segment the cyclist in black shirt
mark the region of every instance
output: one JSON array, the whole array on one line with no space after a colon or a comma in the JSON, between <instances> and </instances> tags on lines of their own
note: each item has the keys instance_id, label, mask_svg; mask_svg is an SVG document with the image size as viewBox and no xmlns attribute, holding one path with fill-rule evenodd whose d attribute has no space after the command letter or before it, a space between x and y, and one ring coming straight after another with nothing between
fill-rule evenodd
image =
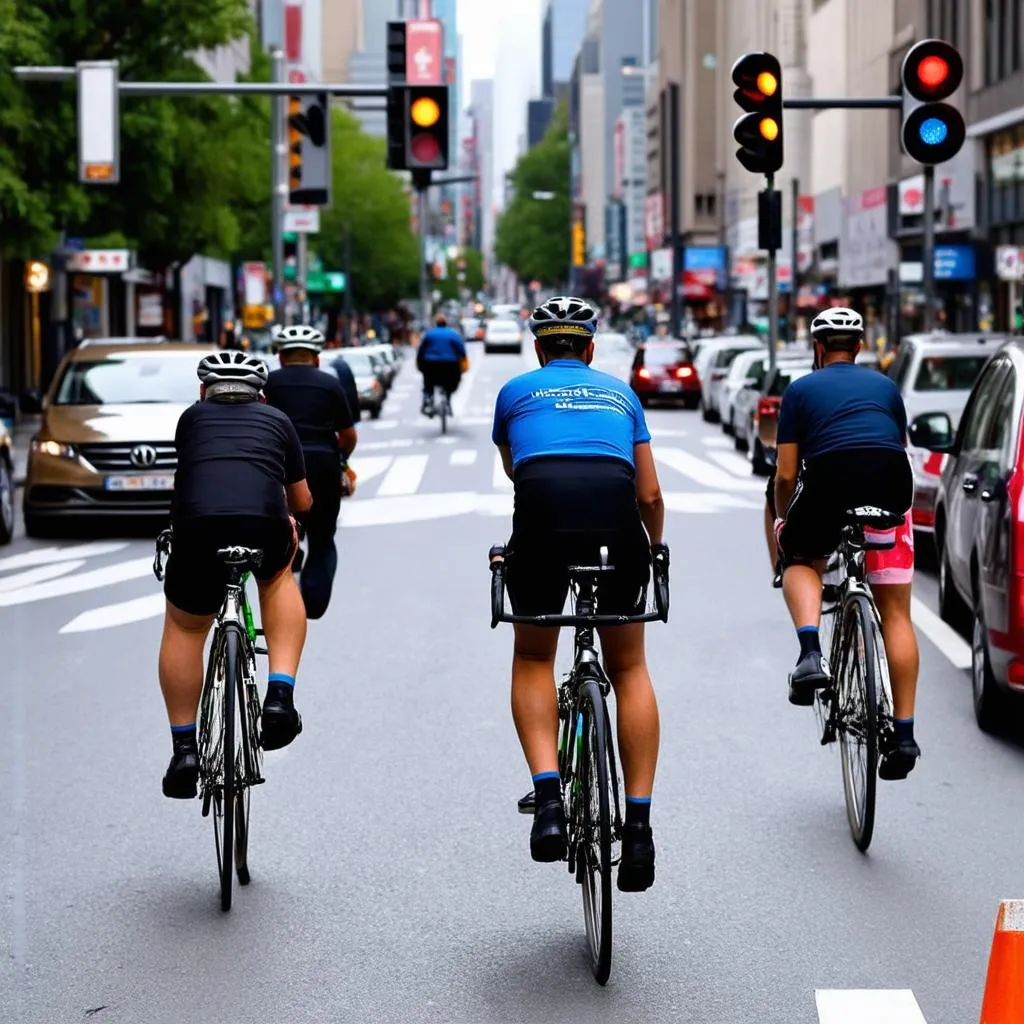
<instances>
[{"instance_id":1,"label":"cyclist in black shirt","mask_svg":"<svg viewBox=\"0 0 1024 1024\"><path fill-rule=\"evenodd\" d=\"M219 548L237 545L263 550L262 564L253 572L258 584L263 627L267 642L270 675L262 715L262 745L267 751L289 745L303 726L294 705L293 688L306 634L306 619L299 590L289 569L297 543L294 521L288 511L300 514L309 509L312 499L306 482L302 450L294 428L286 415L259 400L268 375L264 362L241 351L220 351L204 357L199 366L200 402L186 410L179 419L175 439L178 458L171 512L173 544L165 579L166 612L159 661L159 678L171 725L174 753L163 782L164 796L183 799L196 797L199 766L195 720L204 674L203 655L205 640L225 594L226 568L216 555Z\"/></svg>"},{"instance_id":2,"label":"cyclist in black shirt","mask_svg":"<svg viewBox=\"0 0 1024 1024\"><path fill-rule=\"evenodd\" d=\"M300 587L308 618L320 619L327 610L337 566L336 531L342 493L342 465L356 448L357 436L348 402L337 376L319 369L319 355L325 336L318 330L309 326L297 325L274 330L282 368L270 374L265 390L267 402L286 414L294 426L302 446L313 506L304 523L308 544L308 556L302 566Z\"/></svg>"}]
</instances>

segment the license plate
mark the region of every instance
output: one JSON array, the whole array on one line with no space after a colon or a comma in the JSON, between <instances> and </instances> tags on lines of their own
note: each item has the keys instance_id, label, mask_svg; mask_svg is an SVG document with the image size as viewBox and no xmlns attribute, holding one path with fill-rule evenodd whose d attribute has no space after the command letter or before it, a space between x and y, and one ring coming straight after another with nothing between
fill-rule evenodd
<instances>
[{"instance_id":1,"label":"license plate","mask_svg":"<svg viewBox=\"0 0 1024 1024\"><path fill-rule=\"evenodd\" d=\"M106 490L111 491L169 491L174 489L174 475L146 475L144 476L110 476L105 479L104 485Z\"/></svg>"},{"instance_id":2,"label":"license plate","mask_svg":"<svg viewBox=\"0 0 1024 1024\"><path fill-rule=\"evenodd\" d=\"M660 391L674 393L682 391L682 383L675 381L663 381L660 385Z\"/></svg>"}]
</instances>

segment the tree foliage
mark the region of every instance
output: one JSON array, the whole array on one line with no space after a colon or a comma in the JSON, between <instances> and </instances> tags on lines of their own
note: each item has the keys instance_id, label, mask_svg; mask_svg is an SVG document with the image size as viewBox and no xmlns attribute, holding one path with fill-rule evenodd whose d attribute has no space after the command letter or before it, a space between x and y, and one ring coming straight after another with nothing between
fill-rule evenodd
<instances>
[{"instance_id":1,"label":"tree foliage","mask_svg":"<svg viewBox=\"0 0 1024 1024\"><path fill-rule=\"evenodd\" d=\"M412 231L410 200L400 179L386 169L385 141L365 135L356 119L344 110L336 108L332 113L332 206L321 213L321 232L313 238L312 244L326 266L332 269L344 267L346 237L351 236L351 266L353 295L356 307L364 309L389 307L417 292L419 267L418 242Z\"/></svg>"},{"instance_id":2,"label":"tree foliage","mask_svg":"<svg viewBox=\"0 0 1024 1024\"><path fill-rule=\"evenodd\" d=\"M546 287L565 280L570 256L570 229L571 201L568 192L571 164L567 108L563 102L557 109L547 132L541 142L521 156L511 176L515 195L499 219L496 230L495 251L497 259L516 273L524 281L538 280ZM534 193L554 193L553 199L535 199Z\"/></svg>"},{"instance_id":3,"label":"tree foliage","mask_svg":"<svg viewBox=\"0 0 1024 1024\"><path fill-rule=\"evenodd\" d=\"M15 64L73 65L80 60L117 59L121 80L202 80L205 76L190 55L243 37L253 30L246 0L64 0L0 0L0 254L25 257L43 255L53 247L62 232L91 239L123 238L137 250L144 265L156 270L197 253L228 257L246 245L265 246L270 173L269 101L215 96L122 98L120 129L121 180L118 186L84 186L77 183L77 108L74 82L18 82L11 72ZM266 60L251 46L255 76L267 78Z\"/></svg>"},{"instance_id":4,"label":"tree foliage","mask_svg":"<svg viewBox=\"0 0 1024 1024\"><path fill-rule=\"evenodd\" d=\"M456 260L448 259L447 278L433 281L432 288L441 292L441 301L448 301L460 299L464 288L474 295L485 288L485 281L483 263L483 255L479 250L472 248L462 248ZM465 260L465 280L460 282L457 277L460 272L457 264L459 260Z\"/></svg>"}]
</instances>

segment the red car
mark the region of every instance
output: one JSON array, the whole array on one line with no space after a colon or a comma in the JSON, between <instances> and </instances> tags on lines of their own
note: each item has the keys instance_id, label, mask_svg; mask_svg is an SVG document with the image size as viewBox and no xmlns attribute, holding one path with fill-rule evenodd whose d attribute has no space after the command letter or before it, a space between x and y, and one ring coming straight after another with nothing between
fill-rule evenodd
<instances>
[{"instance_id":1,"label":"red car","mask_svg":"<svg viewBox=\"0 0 1024 1024\"><path fill-rule=\"evenodd\" d=\"M697 409L701 395L701 384L688 347L680 342L652 340L641 344L637 349L631 370L630 385L645 408L653 401L681 404L690 409Z\"/></svg>"}]
</instances>

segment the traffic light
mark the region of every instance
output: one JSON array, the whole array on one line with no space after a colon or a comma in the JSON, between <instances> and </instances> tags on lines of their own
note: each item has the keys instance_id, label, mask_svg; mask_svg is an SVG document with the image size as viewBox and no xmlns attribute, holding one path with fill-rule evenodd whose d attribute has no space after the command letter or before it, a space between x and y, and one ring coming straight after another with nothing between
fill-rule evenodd
<instances>
[{"instance_id":1,"label":"traffic light","mask_svg":"<svg viewBox=\"0 0 1024 1024\"><path fill-rule=\"evenodd\" d=\"M404 87L405 132L404 161L407 170L446 170L449 165L449 86Z\"/></svg>"},{"instance_id":2,"label":"traffic light","mask_svg":"<svg viewBox=\"0 0 1024 1024\"><path fill-rule=\"evenodd\" d=\"M294 205L328 205L330 201L331 168L329 138L329 98L325 92L307 96L289 95L288 100L288 168L289 202Z\"/></svg>"},{"instance_id":3,"label":"traffic light","mask_svg":"<svg viewBox=\"0 0 1024 1024\"><path fill-rule=\"evenodd\" d=\"M394 170L404 170L405 129L404 124L404 88L406 72L406 23L402 21L388 22L387 31L387 63L389 92L387 98L387 168Z\"/></svg>"},{"instance_id":4,"label":"traffic light","mask_svg":"<svg viewBox=\"0 0 1024 1024\"><path fill-rule=\"evenodd\" d=\"M927 39L913 46L907 53L901 66L902 112L901 140L904 152L917 162L926 165L933 165L947 161L957 154L965 141L966 130L963 116L956 108L944 101L954 93L962 82L964 69L962 57L955 47L939 39Z\"/></svg>"},{"instance_id":5,"label":"traffic light","mask_svg":"<svg viewBox=\"0 0 1024 1024\"><path fill-rule=\"evenodd\" d=\"M777 173L783 164L783 106L781 64L774 55L766 52L746 53L738 59L732 68L732 80L737 87L733 98L746 113L735 122L733 132L735 140L741 147L737 152L737 157L742 166L749 171L767 175Z\"/></svg>"}]
</instances>

